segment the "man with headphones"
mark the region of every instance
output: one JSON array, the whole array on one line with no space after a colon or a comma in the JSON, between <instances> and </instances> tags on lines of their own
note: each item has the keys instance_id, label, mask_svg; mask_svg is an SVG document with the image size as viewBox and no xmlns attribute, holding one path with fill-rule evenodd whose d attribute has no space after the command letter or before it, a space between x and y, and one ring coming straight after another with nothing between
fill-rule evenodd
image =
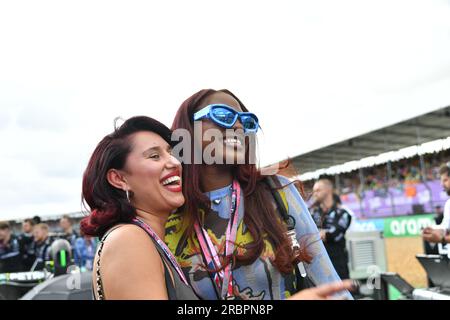
<instances>
[{"instance_id":1,"label":"man with headphones","mask_svg":"<svg viewBox=\"0 0 450 320\"><path fill-rule=\"evenodd\" d=\"M424 240L433 243L440 243L444 246L450 243L450 198L446 202L444 209L443 219L440 225L436 228L428 227L423 230L422 237ZM450 196L450 161L440 168L439 172L440 176L441 183L443 187L445 192Z\"/></svg>"}]
</instances>

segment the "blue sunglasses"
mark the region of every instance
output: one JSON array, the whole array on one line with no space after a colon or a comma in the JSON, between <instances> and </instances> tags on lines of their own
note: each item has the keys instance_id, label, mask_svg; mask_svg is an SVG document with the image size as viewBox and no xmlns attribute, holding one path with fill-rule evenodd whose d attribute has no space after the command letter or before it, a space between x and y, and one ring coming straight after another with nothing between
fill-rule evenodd
<instances>
[{"instance_id":1,"label":"blue sunglasses","mask_svg":"<svg viewBox=\"0 0 450 320\"><path fill-rule=\"evenodd\" d=\"M258 119L255 114L248 112L239 112L227 105L223 104L211 104L200 110L194 114L193 119L195 121L206 119L211 119L215 123L220 126L228 129L232 128L235 124L238 118L242 124L245 132L256 133L259 127Z\"/></svg>"}]
</instances>

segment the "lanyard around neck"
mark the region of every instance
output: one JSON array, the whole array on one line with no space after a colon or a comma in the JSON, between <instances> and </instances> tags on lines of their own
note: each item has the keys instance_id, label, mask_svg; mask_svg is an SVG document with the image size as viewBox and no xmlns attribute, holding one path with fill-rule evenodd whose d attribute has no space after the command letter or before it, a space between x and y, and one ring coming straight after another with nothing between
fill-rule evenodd
<instances>
[{"instance_id":1,"label":"lanyard around neck","mask_svg":"<svg viewBox=\"0 0 450 320\"><path fill-rule=\"evenodd\" d=\"M233 280L231 263L229 263L223 268L219 259L219 255L206 230L196 221L194 225L195 231L208 269L217 270L212 272L212 276L216 287L220 292L220 298L226 299L233 296ZM233 255L236 238L239 217L238 210L240 203L240 197L241 189L239 183L234 179L232 186L232 193L230 213L230 218L226 229L225 246L225 256L230 257Z\"/></svg>"},{"instance_id":2,"label":"lanyard around neck","mask_svg":"<svg viewBox=\"0 0 450 320\"><path fill-rule=\"evenodd\" d=\"M143 221L138 218L134 218L133 221L135 223L144 229L156 242L163 251L170 262L174 268L177 272L182 281L187 285L189 285L185 277L185 276L175 258L163 240L161 240L159 236L154 232L150 226Z\"/></svg>"}]
</instances>

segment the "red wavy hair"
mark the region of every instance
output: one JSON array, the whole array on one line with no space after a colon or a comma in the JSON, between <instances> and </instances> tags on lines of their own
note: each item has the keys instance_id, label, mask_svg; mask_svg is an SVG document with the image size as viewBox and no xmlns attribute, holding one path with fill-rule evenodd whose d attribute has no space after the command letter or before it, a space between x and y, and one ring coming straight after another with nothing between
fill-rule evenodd
<instances>
[{"instance_id":1,"label":"red wavy hair","mask_svg":"<svg viewBox=\"0 0 450 320\"><path fill-rule=\"evenodd\" d=\"M232 167L234 177L238 180L243 190L245 210L244 222L254 241L245 247L244 254L227 257L221 256L224 261L232 260L243 265L252 264L262 253L264 249L264 234L274 247L275 256L272 262L281 273L288 274L293 272L294 265L301 261L310 263L312 258L306 250L304 243L300 243L301 249L298 254L294 254L290 241L286 235L287 228L281 220L280 214L273 208L274 202L272 194L264 180L265 178L254 164L248 164L248 154L246 154L247 164L241 164ZM200 187L200 165L194 163L192 158L190 164L183 163L183 181L189 181L189 184L183 182L183 191L186 201L184 205L180 210L185 215L186 231L188 237L194 237L193 221L202 219L199 209L210 210L210 200L203 193ZM183 102L177 112L172 125L172 130L183 128L189 131L193 138L194 130L192 117L196 110L207 97L217 92L224 92L237 100L243 111L248 111L244 104L232 93L228 90L221 90L205 89L196 93ZM193 141L191 141L191 148L194 148Z\"/></svg>"},{"instance_id":2,"label":"red wavy hair","mask_svg":"<svg viewBox=\"0 0 450 320\"><path fill-rule=\"evenodd\" d=\"M95 149L89 161L83 176L82 187L82 200L90 209L90 214L81 221L80 228L85 234L100 237L110 228L116 224L130 222L136 215L136 210L128 201L125 191L112 186L107 179L107 174L110 169L122 169L125 165L128 156L132 149L132 142L130 136L136 132L145 131L153 132L158 134L167 142L172 146L171 137L171 131L163 124L152 118L143 116L137 116L127 120L118 128L112 133L104 137L99 143Z\"/></svg>"}]
</instances>

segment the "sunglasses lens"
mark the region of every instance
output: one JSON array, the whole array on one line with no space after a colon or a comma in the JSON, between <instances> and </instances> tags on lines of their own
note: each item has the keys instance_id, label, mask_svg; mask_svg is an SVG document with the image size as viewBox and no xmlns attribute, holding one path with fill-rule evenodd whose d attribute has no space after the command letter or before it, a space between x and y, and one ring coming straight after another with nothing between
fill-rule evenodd
<instances>
[{"instance_id":1,"label":"sunglasses lens","mask_svg":"<svg viewBox=\"0 0 450 320\"><path fill-rule=\"evenodd\" d=\"M227 109L223 108L216 108L213 110L213 114L214 118L223 123L228 125L232 125L234 123L235 117L235 113Z\"/></svg>"},{"instance_id":2,"label":"sunglasses lens","mask_svg":"<svg viewBox=\"0 0 450 320\"><path fill-rule=\"evenodd\" d=\"M247 117L243 117L242 120L241 119L244 129L247 130L256 131L258 127L258 123L256 119L252 117L248 116Z\"/></svg>"}]
</instances>

